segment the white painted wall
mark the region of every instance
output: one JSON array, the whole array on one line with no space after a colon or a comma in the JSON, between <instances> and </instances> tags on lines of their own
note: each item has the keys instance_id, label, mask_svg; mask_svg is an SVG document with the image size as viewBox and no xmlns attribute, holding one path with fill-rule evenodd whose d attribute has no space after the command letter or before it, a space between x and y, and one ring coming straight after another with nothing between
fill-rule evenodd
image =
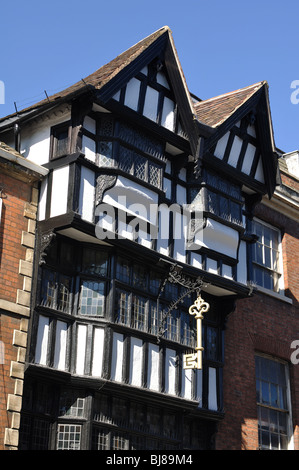
<instances>
[{"instance_id":1,"label":"white painted wall","mask_svg":"<svg viewBox=\"0 0 299 470\"><path fill-rule=\"evenodd\" d=\"M235 135L233 142L228 161L228 164L236 168L239 158L243 142L243 141L240 137L236 136Z\"/></svg>"},{"instance_id":2,"label":"white painted wall","mask_svg":"<svg viewBox=\"0 0 299 470\"><path fill-rule=\"evenodd\" d=\"M43 116L42 120L37 121L21 129L21 146L20 153L26 158L39 165L42 165L49 162L50 146L50 141L51 127L67 121L71 118L70 109L61 107L54 112Z\"/></svg>"},{"instance_id":3,"label":"white painted wall","mask_svg":"<svg viewBox=\"0 0 299 470\"><path fill-rule=\"evenodd\" d=\"M92 368L91 372L92 376L102 377L103 356L104 348L104 328L95 328L94 331L93 357L92 360Z\"/></svg>"},{"instance_id":4,"label":"white painted wall","mask_svg":"<svg viewBox=\"0 0 299 470\"><path fill-rule=\"evenodd\" d=\"M88 168L82 166L81 169L80 192L79 195L79 213L82 217L82 219L86 220L93 223L94 217L94 209L95 187L95 173Z\"/></svg>"},{"instance_id":5,"label":"white painted wall","mask_svg":"<svg viewBox=\"0 0 299 470\"><path fill-rule=\"evenodd\" d=\"M49 325L49 318L40 315L39 320L37 336L35 355L35 362L38 364L46 365L48 345Z\"/></svg>"},{"instance_id":6,"label":"white painted wall","mask_svg":"<svg viewBox=\"0 0 299 470\"><path fill-rule=\"evenodd\" d=\"M165 355L165 392L172 395L175 395L176 391L175 392L176 372L176 351L168 348L166 348Z\"/></svg>"},{"instance_id":7,"label":"white painted wall","mask_svg":"<svg viewBox=\"0 0 299 470\"><path fill-rule=\"evenodd\" d=\"M159 95L158 91L149 86L148 86L146 90L145 100L143 114L148 118L156 122L157 116L157 112Z\"/></svg>"},{"instance_id":8,"label":"white painted wall","mask_svg":"<svg viewBox=\"0 0 299 470\"><path fill-rule=\"evenodd\" d=\"M52 185L51 198L51 202L50 217L54 217L63 214L67 213L68 186L69 180L69 166L65 166L53 170Z\"/></svg>"},{"instance_id":9,"label":"white painted wall","mask_svg":"<svg viewBox=\"0 0 299 470\"><path fill-rule=\"evenodd\" d=\"M159 353L159 346L149 343L148 348L148 373L147 380L148 388L155 391L159 391L159 374L160 370Z\"/></svg>"},{"instance_id":10,"label":"white painted wall","mask_svg":"<svg viewBox=\"0 0 299 470\"><path fill-rule=\"evenodd\" d=\"M127 83L126 90L124 104L134 110L137 111L138 107L138 103L140 91L140 84L141 84L140 80L136 79L137 78L133 78Z\"/></svg>"},{"instance_id":11,"label":"white painted wall","mask_svg":"<svg viewBox=\"0 0 299 470\"><path fill-rule=\"evenodd\" d=\"M194 373L194 371L190 369L182 369L182 389L181 394L183 398L188 399L192 399L192 381Z\"/></svg>"},{"instance_id":12,"label":"white painted wall","mask_svg":"<svg viewBox=\"0 0 299 470\"><path fill-rule=\"evenodd\" d=\"M47 177L42 181L40 190L39 199L38 213L37 217L39 221L43 220L45 219L46 209L47 195L48 183L48 179Z\"/></svg>"},{"instance_id":13,"label":"white painted wall","mask_svg":"<svg viewBox=\"0 0 299 470\"><path fill-rule=\"evenodd\" d=\"M123 357L124 343L124 337L122 334L116 333L114 331L113 336L112 358L111 371L111 379L118 382L122 382L123 377L122 376Z\"/></svg>"},{"instance_id":14,"label":"white painted wall","mask_svg":"<svg viewBox=\"0 0 299 470\"><path fill-rule=\"evenodd\" d=\"M78 325L77 330L77 343L76 360L76 364L75 368L76 374L83 375L84 375L85 363L86 348L87 334L87 326L85 325Z\"/></svg>"},{"instance_id":15,"label":"white painted wall","mask_svg":"<svg viewBox=\"0 0 299 470\"><path fill-rule=\"evenodd\" d=\"M54 365L53 363L54 368L56 368L60 370L65 370L66 366L66 356L67 340L67 336L68 326L66 322L63 322L58 320L56 326L55 350L54 353Z\"/></svg>"},{"instance_id":16,"label":"white painted wall","mask_svg":"<svg viewBox=\"0 0 299 470\"><path fill-rule=\"evenodd\" d=\"M135 386L142 387L143 353L143 341L137 338L131 337L130 360L130 367L129 380L130 384Z\"/></svg>"},{"instance_id":17,"label":"white painted wall","mask_svg":"<svg viewBox=\"0 0 299 470\"><path fill-rule=\"evenodd\" d=\"M237 252L239 240L239 235L237 231L232 228L213 220L208 218L206 226L203 230L200 230L195 234L194 245L200 247L202 246L223 254L229 256L233 258L237 258Z\"/></svg>"}]
</instances>

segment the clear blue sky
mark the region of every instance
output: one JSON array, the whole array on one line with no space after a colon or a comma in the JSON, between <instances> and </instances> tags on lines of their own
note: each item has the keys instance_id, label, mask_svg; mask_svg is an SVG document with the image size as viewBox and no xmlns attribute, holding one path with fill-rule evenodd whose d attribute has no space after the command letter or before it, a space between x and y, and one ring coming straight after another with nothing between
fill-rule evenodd
<instances>
[{"instance_id":1,"label":"clear blue sky","mask_svg":"<svg viewBox=\"0 0 299 470\"><path fill-rule=\"evenodd\" d=\"M2 0L0 6L0 36L1 40L0 59L0 80L5 84L5 103L0 105L0 117L15 112L14 101L20 109L45 97L44 89L49 95L66 87L85 77L137 42L163 26L168 25L171 29L189 89L199 97L205 99L264 80L269 83L270 101L276 146L287 152L299 149L299 104L291 103L292 82L299 80L298 52L299 34L299 0L252 0L248 2L233 0L147 0L105 0L52 0L48 2L41 0L15 0L7 3Z\"/></svg>"}]
</instances>

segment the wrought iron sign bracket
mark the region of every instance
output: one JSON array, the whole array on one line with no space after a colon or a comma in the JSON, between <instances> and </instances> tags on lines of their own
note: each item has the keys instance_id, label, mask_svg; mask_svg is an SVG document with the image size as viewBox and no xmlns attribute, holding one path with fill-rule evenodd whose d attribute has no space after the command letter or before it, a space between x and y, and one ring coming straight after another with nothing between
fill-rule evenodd
<instances>
[{"instance_id":1,"label":"wrought iron sign bracket","mask_svg":"<svg viewBox=\"0 0 299 470\"><path fill-rule=\"evenodd\" d=\"M167 309L163 312L160 326L158 334L158 343L165 332L163 325L171 311L176 309L179 304L182 303L185 297L189 296L196 291L198 298L200 297L200 293L203 287L207 287L209 283L205 282L202 277L198 277L194 279L187 276L182 272L182 267L174 263L170 263L170 268L161 285L158 296L158 302L167 282L178 284L184 287L186 290L182 295L170 303ZM160 261L166 261L161 259ZM196 315L195 317L196 321L197 319ZM197 326L198 328L198 321ZM190 312L191 306L189 312ZM201 338L201 332L200 335Z\"/></svg>"}]
</instances>

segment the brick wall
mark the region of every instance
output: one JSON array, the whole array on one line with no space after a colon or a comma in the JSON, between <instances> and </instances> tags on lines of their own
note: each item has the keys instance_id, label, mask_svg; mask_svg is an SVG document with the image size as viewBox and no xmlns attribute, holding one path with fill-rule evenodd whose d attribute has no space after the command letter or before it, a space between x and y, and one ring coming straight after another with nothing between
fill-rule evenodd
<instances>
[{"instance_id":1,"label":"brick wall","mask_svg":"<svg viewBox=\"0 0 299 470\"><path fill-rule=\"evenodd\" d=\"M285 292L292 303L275 298L260 292L256 293L250 298L238 301L235 311L229 316L225 333L224 399L225 415L224 421L220 423L216 441L216 448L237 450L244 449L253 450L258 448L257 413L255 386L255 368L254 357L257 352L263 353L284 360L289 364L295 449L299 450L299 364L292 364L291 355L294 350L290 347L294 340L299 340L299 265L298 257L299 249L299 224L285 215L262 205L257 208L257 216L262 219L283 230L282 247L283 252Z\"/></svg>"},{"instance_id":2,"label":"brick wall","mask_svg":"<svg viewBox=\"0 0 299 470\"><path fill-rule=\"evenodd\" d=\"M31 176L16 164L5 164L2 168L0 164L0 187L3 191L1 222L0 227L0 334L1 356L0 371L1 375L0 386L0 450L13 450L18 448L18 435L20 423L20 414L22 403L24 368L27 343L27 335L30 312L30 297L35 237L35 230L38 196L36 177Z\"/></svg>"}]
</instances>

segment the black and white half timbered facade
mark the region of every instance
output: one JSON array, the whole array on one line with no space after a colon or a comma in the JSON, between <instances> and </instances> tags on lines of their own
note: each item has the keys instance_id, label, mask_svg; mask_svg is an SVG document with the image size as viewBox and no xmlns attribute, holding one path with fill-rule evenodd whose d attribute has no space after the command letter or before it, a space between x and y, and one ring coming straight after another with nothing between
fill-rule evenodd
<instances>
[{"instance_id":1,"label":"black and white half timbered facade","mask_svg":"<svg viewBox=\"0 0 299 470\"><path fill-rule=\"evenodd\" d=\"M252 224L255 205L265 193L271 197L277 182L277 159L272 134L267 85L263 82L204 102L189 94L169 29L165 27L154 33L88 77L68 89L0 122L1 140L15 143L22 155L50 170L41 185L39 202L30 341L26 366L20 435L20 449L91 449L95 450L150 449L212 449L218 421L224 417L222 394L226 316L233 310L238 299L251 295L254 281L249 262L256 237ZM198 299L206 305L204 313L194 316L189 309Z\"/></svg>"}]
</instances>

